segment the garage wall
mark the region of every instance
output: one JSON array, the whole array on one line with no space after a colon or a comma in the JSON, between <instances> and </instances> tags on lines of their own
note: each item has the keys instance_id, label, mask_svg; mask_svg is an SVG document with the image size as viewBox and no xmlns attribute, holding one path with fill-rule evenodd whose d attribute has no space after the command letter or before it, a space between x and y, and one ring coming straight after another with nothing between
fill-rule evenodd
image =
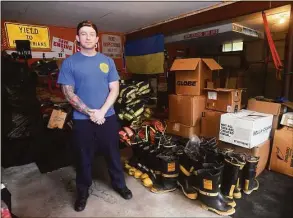
<instances>
[{"instance_id":1,"label":"garage wall","mask_svg":"<svg viewBox=\"0 0 293 218\"><path fill-rule=\"evenodd\" d=\"M49 28L50 36L50 40L52 41L53 36L67 40L74 42L75 40L76 33L76 29L74 28L69 28L54 26L44 25L40 25L42 26L46 26ZM1 24L1 29L2 27L1 36L1 50L8 49L9 49L8 45L7 45L2 44L6 41L6 35L4 23L7 22L11 22L20 23L22 22L12 21L3 21L2 19ZM124 45L125 39L125 37L123 33L111 32L107 32L101 30L100 29L99 34L100 39L99 44L100 51L102 49L101 38L102 34L108 34L117 35L121 37L122 41L122 45ZM116 66L119 71L123 71L123 59L121 58L116 58L118 59L114 59ZM41 49L35 50L34 48L34 51L52 51L49 49ZM31 63L37 60L38 59L33 59L28 62ZM32 25L38 25L36 24L29 24Z\"/></svg>"},{"instance_id":2,"label":"garage wall","mask_svg":"<svg viewBox=\"0 0 293 218\"><path fill-rule=\"evenodd\" d=\"M249 96L262 95L268 98L275 98L282 95L282 81L276 79L276 71L273 63L271 59L267 67L267 74L265 74L265 65L261 63L256 63L264 60L266 52L263 39L258 41L256 41L245 43L246 49L245 56L250 66L249 70L246 73L246 78L245 85L247 85ZM285 48L285 41L286 33L274 33L273 37L275 44L277 50L281 60L284 64Z\"/></svg>"}]
</instances>

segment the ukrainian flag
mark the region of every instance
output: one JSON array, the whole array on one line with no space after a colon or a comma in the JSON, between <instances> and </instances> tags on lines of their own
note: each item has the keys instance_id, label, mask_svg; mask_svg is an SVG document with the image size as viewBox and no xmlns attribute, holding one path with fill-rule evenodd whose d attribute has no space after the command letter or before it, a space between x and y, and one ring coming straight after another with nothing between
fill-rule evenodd
<instances>
[{"instance_id":1,"label":"ukrainian flag","mask_svg":"<svg viewBox=\"0 0 293 218\"><path fill-rule=\"evenodd\" d=\"M137 74L158 74L164 72L164 36L160 34L161 35L157 35L143 39L126 42L125 49L125 55L127 72Z\"/></svg>"}]
</instances>

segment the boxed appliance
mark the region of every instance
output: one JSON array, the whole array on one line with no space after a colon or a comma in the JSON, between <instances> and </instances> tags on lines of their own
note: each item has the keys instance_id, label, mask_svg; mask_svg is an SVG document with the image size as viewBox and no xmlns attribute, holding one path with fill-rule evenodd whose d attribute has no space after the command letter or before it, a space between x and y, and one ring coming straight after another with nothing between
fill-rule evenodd
<instances>
[{"instance_id":1,"label":"boxed appliance","mask_svg":"<svg viewBox=\"0 0 293 218\"><path fill-rule=\"evenodd\" d=\"M222 112L207 110L206 110L202 113L201 124L201 136L208 137L219 137L220 124L221 116L224 113Z\"/></svg>"},{"instance_id":2,"label":"boxed appliance","mask_svg":"<svg viewBox=\"0 0 293 218\"><path fill-rule=\"evenodd\" d=\"M167 127L166 131L167 133L179 136L186 138L190 138L195 135L198 136L200 135L200 121L197 122L195 126L189 126L179 123L167 121Z\"/></svg>"},{"instance_id":3,"label":"boxed appliance","mask_svg":"<svg viewBox=\"0 0 293 218\"><path fill-rule=\"evenodd\" d=\"M274 138L272 151L270 160L270 164L269 168L274 171L291 176L293 177L293 128L287 127L282 127L284 128L275 131L275 135Z\"/></svg>"},{"instance_id":4,"label":"boxed appliance","mask_svg":"<svg viewBox=\"0 0 293 218\"><path fill-rule=\"evenodd\" d=\"M228 143L220 142L218 145L219 148L227 148L234 149L232 150L236 153L243 153L259 157L259 162L257 166L256 172L256 176L260 175L263 170L265 169L269 158L270 146L270 140L266 140L266 141L260 144L255 147L250 149L237 146L238 145L233 145Z\"/></svg>"},{"instance_id":5,"label":"boxed appliance","mask_svg":"<svg viewBox=\"0 0 293 218\"><path fill-rule=\"evenodd\" d=\"M213 89L209 88L205 88L206 92L207 99L206 104L206 108L212 110L231 113L232 112L236 112L241 110L242 89L233 89L219 88Z\"/></svg>"},{"instance_id":6,"label":"boxed appliance","mask_svg":"<svg viewBox=\"0 0 293 218\"><path fill-rule=\"evenodd\" d=\"M274 133L277 128L278 128L280 121L281 117L285 110L285 106L282 105L282 104L264 101L257 100L253 98L251 99L249 99L247 109L253 111L259 112L262 113L271 114L275 117L273 117L273 122L272 127L271 136L274 137Z\"/></svg>"},{"instance_id":7,"label":"boxed appliance","mask_svg":"<svg viewBox=\"0 0 293 218\"><path fill-rule=\"evenodd\" d=\"M240 112L234 113L228 113L221 115L221 119L219 136L219 140L247 148L252 148L264 142L269 138L272 127L273 115L255 112L256 111L242 110Z\"/></svg>"},{"instance_id":8,"label":"boxed appliance","mask_svg":"<svg viewBox=\"0 0 293 218\"><path fill-rule=\"evenodd\" d=\"M169 95L169 121L173 122L177 122L188 126L195 126L197 122L201 119L202 112L203 112L205 108L206 98L205 96L193 96L173 95Z\"/></svg>"},{"instance_id":9,"label":"boxed appliance","mask_svg":"<svg viewBox=\"0 0 293 218\"><path fill-rule=\"evenodd\" d=\"M170 70L176 73L175 77L176 85L176 94L189 95L204 95L204 91L203 89L207 87L207 82L212 81L212 71L223 69L214 59L196 58L190 58L188 59L176 59L173 64Z\"/></svg>"},{"instance_id":10,"label":"boxed appliance","mask_svg":"<svg viewBox=\"0 0 293 218\"><path fill-rule=\"evenodd\" d=\"M290 127L293 127L293 112L288 112L284 114L283 114L281 122L282 125Z\"/></svg>"}]
</instances>

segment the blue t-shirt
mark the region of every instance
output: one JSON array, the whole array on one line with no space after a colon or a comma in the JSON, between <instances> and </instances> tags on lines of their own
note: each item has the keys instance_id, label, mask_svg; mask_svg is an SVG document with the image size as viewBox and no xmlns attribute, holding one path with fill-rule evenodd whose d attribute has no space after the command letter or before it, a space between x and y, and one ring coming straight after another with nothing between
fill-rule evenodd
<instances>
[{"instance_id":1,"label":"blue t-shirt","mask_svg":"<svg viewBox=\"0 0 293 218\"><path fill-rule=\"evenodd\" d=\"M91 109L100 109L104 104L108 96L109 92L109 83L115 81L119 80L120 78L116 69L114 61L110 58L98 52L95 56L86 56L78 52L68 58L64 60L59 73L58 82L60 84L67 85L71 85L75 87L74 93ZM73 119L89 119L88 116L75 110L74 109ZM106 113L105 117L108 117L116 113L115 112L113 106Z\"/></svg>"}]
</instances>

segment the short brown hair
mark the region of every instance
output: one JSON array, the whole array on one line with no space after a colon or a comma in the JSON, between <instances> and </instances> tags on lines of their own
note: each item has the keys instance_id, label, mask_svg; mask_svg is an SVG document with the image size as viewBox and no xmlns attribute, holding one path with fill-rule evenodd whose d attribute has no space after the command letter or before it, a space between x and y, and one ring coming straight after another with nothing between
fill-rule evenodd
<instances>
[{"instance_id":1,"label":"short brown hair","mask_svg":"<svg viewBox=\"0 0 293 218\"><path fill-rule=\"evenodd\" d=\"M86 26L91 27L95 30L97 36L98 34L98 30L96 25L92 22L88 20L87 20L80 22L77 26L77 35L79 35L79 31L82 27Z\"/></svg>"}]
</instances>

